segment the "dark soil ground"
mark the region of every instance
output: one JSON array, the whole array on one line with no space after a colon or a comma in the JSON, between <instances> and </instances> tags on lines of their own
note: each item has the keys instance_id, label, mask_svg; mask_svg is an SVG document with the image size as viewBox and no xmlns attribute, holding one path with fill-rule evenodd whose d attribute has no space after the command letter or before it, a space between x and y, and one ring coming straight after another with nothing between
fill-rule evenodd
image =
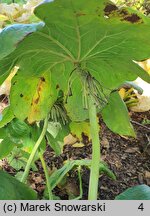
<instances>
[{"instance_id":1,"label":"dark soil ground","mask_svg":"<svg viewBox=\"0 0 150 216\"><path fill-rule=\"evenodd\" d=\"M150 112L143 113L130 113L133 125L137 134L137 138L135 140L134 138L122 137L111 132L100 119L101 129L101 148L102 158L108 165L111 170L116 174L117 180L113 181L108 177L104 175L101 175L99 181L99 192L98 199L109 200L113 200L118 194L122 192L129 187L141 184L146 184L150 186L150 125L143 125L143 120L150 118ZM58 168L62 167L64 161L69 159L72 160L78 159L91 158L91 143L87 143L85 137L85 146L78 148L71 145L65 145L63 153L59 156L55 156L54 152L48 146L45 156L46 161L49 168L51 170L54 168ZM78 171L74 170L69 173L65 184L54 189L54 193L62 199L68 199L72 193L76 197L79 193L79 184L78 179L77 172ZM40 197L42 198L44 189L45 188L44 177L40 162L38 162L39 172L36 173L32 172L30 174L30 184L34 189L38 191ZM83 197L83 199L87 199L88 193L89 175L89 171L85 167L82 171ZM10 173L10 168L6 166L5 169Z\"/></svg>"}]
</instances>

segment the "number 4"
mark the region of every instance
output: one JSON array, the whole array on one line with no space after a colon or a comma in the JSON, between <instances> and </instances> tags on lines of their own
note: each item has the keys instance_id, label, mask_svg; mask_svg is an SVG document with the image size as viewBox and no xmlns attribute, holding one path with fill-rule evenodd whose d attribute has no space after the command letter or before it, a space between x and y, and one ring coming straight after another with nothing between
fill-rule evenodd
<instances>
[{"instance_id":1,"label":"number 4","mask_svg":"<svg viewBox=\"0 0 150 216\"><path fill-rule=\"evenodd\" d=\"M144 209L143 203L141 203L138 208L139 210L143 211Z\"/></svg>"}]
</instances>

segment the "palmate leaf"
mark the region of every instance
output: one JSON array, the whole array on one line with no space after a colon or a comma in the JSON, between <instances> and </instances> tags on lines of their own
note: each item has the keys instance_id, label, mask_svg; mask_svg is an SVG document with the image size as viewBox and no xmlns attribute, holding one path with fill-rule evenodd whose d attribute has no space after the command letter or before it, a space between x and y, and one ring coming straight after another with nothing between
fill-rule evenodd
<instances>
[{"instance_id":1,"label":"palmate leaf","mask_svg":"<svg viewBox=\"0 0 150 216\"><path fill-rule=\"evenodd\" d=\"M93 77L99 81L104 88L114 89L121 85L126 80L133 80L138 76L150 83L150 76L133 61L142 61L150 56L150 42L149 38L150 32L150 19L130 9L122 8L117 8L112 2L105 0L75 0L56 0L54 1L46 1L40 5L35 10L35 15L45 22L45 26L41 29L27 36L23 41L19 43L16 49L10 54L0 61L0 70L1 76L8 72L16 63L20 68L20 73L24 79L25 74L32 81L32 76L39 77L44 73L49 74L54 82L53 89L57 88L67 92L67 85L72 70L74 70L77 64L89 72ZM21 86L27 85L20 80L12 88L12 95L11 99L16 98L14 100L19 101L19 105L13 101L13 109L18 118L23 118L28 117L29 122L42 119L46 116L47 109L43 111L40 105L39 110L43 112L43 115L28 113L30 106L26 109L25 102L20 100ZM68 104L70 112L74 112L76 104L68 100ZM79 115L82 121L87 117L83 111L83 116ZM82 103L78 102L78 109L82 107ZM23 116L18 116L19 111L23 112ZM79 92L82 93L82 85ZM28 87L33 91L32 86ZM18 92L13 94L14 91Z\"/></svg>"}]
</instances>

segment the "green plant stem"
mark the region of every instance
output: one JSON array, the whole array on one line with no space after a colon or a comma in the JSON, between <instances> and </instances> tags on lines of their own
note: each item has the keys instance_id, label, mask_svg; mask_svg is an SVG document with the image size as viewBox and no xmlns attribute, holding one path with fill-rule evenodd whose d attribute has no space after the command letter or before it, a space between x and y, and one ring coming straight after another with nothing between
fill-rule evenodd
<instances>
[{"instance_id":1,"label":"green plant stem","mask_svg":"<svg viewBox=\"0 0 150 216\"><path fill-rule=\"evenodd\" d=\"M42 165L45 175L46 181L46 183L48 191L49 200L53 200L53 196L51 188L49 181L49 178L47 166L43 157L43 155L41 151L39 151L39 155Z\"/></svg>"},{"instance_id":2,"label":"green plant stem","mask_svg":"<svg viewBox=\"0 0 150 216\"><path fill-rule=\"evenodd\" d=\"M90 177L89 188L88 199L91 200L97 200L98 187L99 173L100 154L100 147L99 130L99 126L97 117L96 106L94 103L94 100L92 96L88 96L88 107L89 111L90 127L90 132L92 140L92 157L91 168Z\"/></svg>"},{"instance_id":3,"label":"green plant stem","mask_svg":"<svg viewBox=\"0 0 150 216\"><path fill-rule=\"evenodd\" d=\"M77 200L82 199L83 193L82 181L81 172L81 166L78 166L78 175L79 183L80 195L73 200Z\"/></svg>"},{"instance_id":4,"label":"green plant stem","mask_svg":"<svg viewBox=\"0 0 150 216\"><path fill-rule=\"evenodd\" d=\"M48 125L48 115L45 119L43 129L40 136L39 137L33 148L33 149L27 162L27 164L25 168L25 170L22 177L21 182L26 182L27 177L29 173L30 168L36 153L46 133Z\"/></svg>"}]
</instances>

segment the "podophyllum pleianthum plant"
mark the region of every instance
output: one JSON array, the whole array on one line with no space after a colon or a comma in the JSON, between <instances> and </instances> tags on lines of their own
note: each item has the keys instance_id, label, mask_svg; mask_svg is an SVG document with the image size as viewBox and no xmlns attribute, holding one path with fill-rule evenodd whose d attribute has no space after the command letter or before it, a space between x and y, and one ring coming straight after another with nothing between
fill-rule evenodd
<instances>
[{"instance_id":1,"label":"podophyllum pleianthum plant","mask_svg":"<svg viewBox=\"0 0 150 216\"><path fill-rule=\"evenodd\" d=\"M148 82L150 81L149 75L141 68L136 63L150 57L150 19L140 13L129 8L118 8L113 2L106 0L55 0L53 1L45 1L35 8L34 13L42 22L34 24L16 24L5 28L0 34L0 82L2 83L16 65L19 69L13 78L10 95L10 106L4 111L2 120L0 123L1 128L6 131L9 125L13 127L15 121L20 121L25 124L30 128L29 136L32 141L32 146L29 158L24 172L21 181L25 183L32 164L36 156L41 158L47 181L47 185L49 193L49 199L53 199L52 190L56 184L57 175L62 178L61 174L64 169L64 174L70 170L67 165L50 177L43 159L43 152L41 143L45 141L44 137L49 137L48 130L49 121L53 121L58 122L61 118L61 132L70 123L79 124L89 123L90 127L90 137L92 141L92 161L85 161L69 163L69 167L87 165L91 171L90 176L88 200L93 200L97 199L99 173L102 171L111 174L105 164L101 161L99 132L100 128L98 121L97 114L101 113L104 121L109 128L114 132L123 135L131 136L135 137L135 133L129 119L127 109L124 103L117 92L118 87L122 85L125 81L132 81L139 77ZM60 143L53 136L53 148L57 148ZM39 131L39 133L32 133L33 128ZM22 140L21 144L29 144ZM23 133L20 137L25 137ZM61 97L61 103L58 101Z\"/></svg>"}]
</instances>

